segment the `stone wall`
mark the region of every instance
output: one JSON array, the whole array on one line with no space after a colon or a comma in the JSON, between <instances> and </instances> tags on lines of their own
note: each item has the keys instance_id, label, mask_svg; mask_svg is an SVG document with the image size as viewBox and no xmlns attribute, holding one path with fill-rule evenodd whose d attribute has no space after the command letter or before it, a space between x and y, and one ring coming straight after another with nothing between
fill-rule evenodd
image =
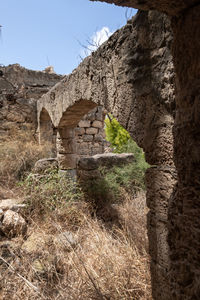
<instances>
[{"instance_id":1,"label":"stone wall","mask_svg":"<svg viewBox=\"0 0 200 300\"><path fill-rule=\"evenodd\" d=\"M102 107L100 106L91 111L91 112L84 117L84 119L79 122L78 126L75 130L76 141L77 149L77 154L80 156L91 156L97 154L104 153L104 145L106 144L105 137L104 122L105 116L105 112L104 112Z\"/></svg>"},{"instance_id":2,"label":"stone wall","mask_svg":"<svg viewBox=\"0 0 200 300\"><path fill-rule=\"evenodd\" d=\"M58 131L57 142L57 154L59 165L62 170L71 169L76 169L78 160L83 156L92 156L92 155L104 153L104 146L106 143L105 139L104 126L104 122L105 114L102 107L99 106L91 111L86 115L83 118L76 127L65 130L61 129Z\"/></svg>"},{"instance_id":3,"label":"stone wall","mask_svg":"<svg viewBox=\"0 0 200 300\"><path fill-rule=\"evenodd\" d=\"M6 67L0 67L0 140L4 139L7 135L18 128L22 128L30 130L36 130L37 126L37 110L36 108L38 99L60 80L64 77L56 74L47 74L43 72L39 71L34 71L26 69L17 64L14 65L10 65Z\"/></svg>"},{"instance_id":4,"label":"stone wall","mask_svg":"<svg viewBox=\"0 0 200 300\"><path fill-rule=\"evenodd\" d=\"M176 90L175 98L176 102L175 113L175 121L173 130L174 146L174 160L177 172L177 182L171 195L172 185L163 187L163 182L167 183L166 179L170 180L175 178L172 172L168 170L168 175L163 173L164 169L157 169L157 175L151 168L151 174L147 173L147 193L151 210L151 214L159 212L161 206L165 207L165 216L163 219L166 225L156 226L156 218L150 218L149 230L150 238L150 248L152 260L152 270L153 292L154 299L174 299L179 300L200 299L200 270L199 266L200 256L199 245L200 237L199 233L200 223L200 188L199 190L200 182L200 55L200 2L197 0L146 0L142 1L134 0L99 0L105 2L148 10L156 9L156 10L167 13L170 17L173 34L173 41L172 54L175 68ZM164 260L158 258L159 252L155 250L163 243L169 247L163 256ZM168 200L170 198L169 205L166 204L167 194L163 197L163 191L169 190ZM162 284L163 278L169 287L167 293ZM157 227L153 234L155 238L153 242L152 238L151 227ZM152 190L152 183L157 181L156 178L159 180ZM161 152L165 146L162 142L158 148L161 147ZM161 28L161 34L165 34L165 29ZM168 261L167 265L163 264L163 261ZM169 161L166 155L166 162Z\"/></svg>"}]
</instances>

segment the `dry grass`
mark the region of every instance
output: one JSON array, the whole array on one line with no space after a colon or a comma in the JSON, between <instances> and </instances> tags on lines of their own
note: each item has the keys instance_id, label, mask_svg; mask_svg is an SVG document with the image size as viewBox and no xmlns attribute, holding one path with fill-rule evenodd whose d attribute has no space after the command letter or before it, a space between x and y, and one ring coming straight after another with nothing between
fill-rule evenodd
<instances>
[{"instance_id":1,"label":"dry grass","mask_svg":"<svg viewBox=\"0 0 200 300\"><path fill-rule=\"evenodd\" d=\"M91 216L87 204L82 202L69 205L66 211L58 211L42 223L36 224L33 220L28 235L37 234L39 238L36 238L38 245L31 252L22 246L23 240L19 239L15 242L14 253L9 249L6 260L13 266L9 268L4 261L1 265L1 299L10 300L20 299L27 300L41 299L50 300L56 299L61 300L67 299L71 300L110 299L116 300L145 299L151 299L150 284L149 262L148 255L146 251L147 244L146 229L146 213L145 196L141 193L136 199L132 199L125 194L125 199L124 203L117 205L116 209L119 214L119 220L120 226L113 224L112 230L108 230L104 223L100 220ZM76 247L66 247L65 242L57 243L56 237L65 230L70 230L75 236L78 241Z\"/></svg>"},{"instance_id":2,"label":"dry grass","mask_svg":"<svg viewBox=\"0 0 200 300\"><path fill-rule=\"evenodd\" d=\"M49 145L39 146L32 132L23 130L15 130L15 133L13 130L12 135L8 135L7 138L0 142L0 185L5 186L5 185L9 187L11 186L24 175L24 173L30 170L36 161L41 158L50 156Z\"/></svg>"},{"instance_id":3,"label":"dry grass","mask_svg":"<svg viewBox=\"0 0 200 300\"><path fill-rule=\"evenodd\" d=\"M144 192L140 192L134 196L130 196L130 191L119 185L117 201L104 201L109 197L113 184L106 190L100 193L95 206L79 191L77 186L69 185L67 181L60 180L57 174L52 172L44 177L35 177L30 174L25 181L25 186L20 188L29 205L23 214L29 224L27 235L10 240L6 240L1 235L0 248L0 300L34 300L38 299L51 300L141 300L152 299L151 294L149 263L149 257L147 253L146 215L147 211ZM0 183L5 187L1 194L6 194L6 186L10 187L32 167L37 159L50 156L49 146L40 147L29 132L16 132L15 137L8 137L6 141L0 143ZM69 246L67 238L59 240L59 235L66 231L70 231L76 241L75 245ZM103 194L109 192L106 199ZM116 200L115 193L111 199ZM113 181L112 177L108 183ZM99 204L101 209L97 210Z\"/></svg>"}]
</instances>

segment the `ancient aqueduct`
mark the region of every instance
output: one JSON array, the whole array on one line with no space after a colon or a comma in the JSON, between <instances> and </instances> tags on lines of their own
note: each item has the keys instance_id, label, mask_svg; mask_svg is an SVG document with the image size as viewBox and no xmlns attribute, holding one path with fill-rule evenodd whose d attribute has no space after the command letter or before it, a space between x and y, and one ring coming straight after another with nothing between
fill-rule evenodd
<instances>
[{"instance_id":1,"label":"ancient aqueduct","mask_svg":"<svg viewBox=\"0 0 200 300\"><path fill-rule=\"evenodd\" d=\"M77 155L73 150L73 140L71 133L83 116L97 106L103 106L107 111L112 112L140 146L144 149L147 161L152 166L146 173L147 197L147 203L150 210L148 217L148 230L151 260L151 269L154 299L200 299L200 201L200 70L200 2L196 0L123 0L107 0L106 2L141 9L133 19L124 27L115 33L95 52L89 57L85 59L73 73L66 77L54 87L38 101L38 119L39 129L41 140L47 128L52 128L52 133L58 130L59 140L58 158L62 169L74 167L68 162L73 162Z\"/></svg>"}]
</instances>

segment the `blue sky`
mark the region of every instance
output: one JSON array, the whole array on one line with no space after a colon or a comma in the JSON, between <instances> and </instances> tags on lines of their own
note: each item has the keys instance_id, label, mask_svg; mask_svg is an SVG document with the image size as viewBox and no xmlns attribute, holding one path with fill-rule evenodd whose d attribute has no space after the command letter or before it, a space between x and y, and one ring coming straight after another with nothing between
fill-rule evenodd
<instances>
[{"instance_id":1,"label":"blue sky","mask_svg":"<svg viewBox=\"0 0 200 300\"><path fill-rule=\"evenodd\" d=\"M106 31L110 34L126 24L126 9L105 3L95 2L91 2L88 0L3 0L0 3L0 23L2 26L2 31L0 39L0 64L8 65L9 64L18 63L27 68L38 70L42 70L49 65L53 65L56 72L62 74L68 74L77 66L80 61L79 55L83 56L84 52L79 42L83 44L87 44L86 39L97 39L104 40ZM128 12L133 14L137 11Z\"/></svg>"}]
</instances>

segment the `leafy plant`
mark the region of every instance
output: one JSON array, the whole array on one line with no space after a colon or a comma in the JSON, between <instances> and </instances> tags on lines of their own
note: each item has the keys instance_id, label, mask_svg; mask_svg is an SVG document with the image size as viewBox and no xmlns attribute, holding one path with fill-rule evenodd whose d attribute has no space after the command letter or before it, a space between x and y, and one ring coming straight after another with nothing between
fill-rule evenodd
<instances>
[{"instance_id":1,"label":"leafy plant","mask_svg":"<svg viewBox=\"0 0 200 300\"><path fill-rule=\"evenodd\" d=\"M114 150L114 152L120 153L125 145L127 144L130 137L129 133L123 128L115 118L112 118L109 114L108 116L105 120L105 124L106 126L105 130L106 134L106 138L111 144Z\"/></svg>"},{"instance_id":2,"label":"leafy plant","mask_svg":"<svg viewBox=\"0 0 200 300\"><path fill-rule=\"evenodd\" d=\"M134 157L134 161L126 166L120 167L115 167L110 170L105 174L105 179L110 187L112 187L115 192L117 192L119 187L122 186L127 189L131 189L133 191L140 189L145 189L144 177L146 169L150 166L148 164L145 160L144 152L143 151L130 136L128 132L122 127L116 119L109 115L105 121L106 127L105 132L106 130L106 138L110 143L116 153L133 153Z\"/></svg>"}]
</instances>

